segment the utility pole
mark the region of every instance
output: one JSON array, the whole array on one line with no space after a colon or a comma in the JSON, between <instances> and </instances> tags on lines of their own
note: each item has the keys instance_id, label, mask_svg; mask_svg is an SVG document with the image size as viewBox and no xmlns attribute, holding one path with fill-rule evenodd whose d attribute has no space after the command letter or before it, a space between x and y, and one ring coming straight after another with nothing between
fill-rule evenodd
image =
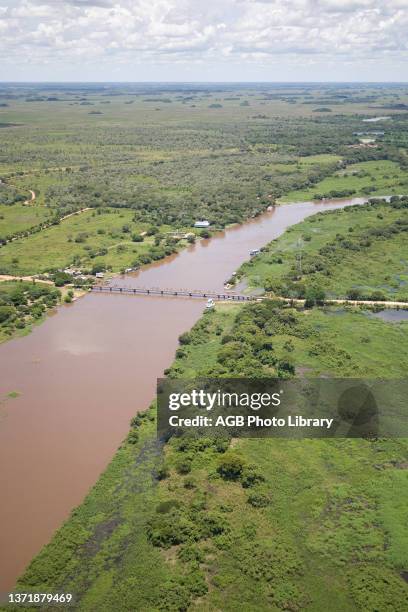
<instances>
[{"instance_id":1,"label":"utility pole","mask_svg":"<svg viewBox=\"0 0 408 612\"><path fill-rule=\"evenodd\" d=\"M302 253L303 241L300 237L297 242L297 244L298 252L296 257L298 261L299 278L300 277L302 276Z\"/></svg>"}]
</instances>

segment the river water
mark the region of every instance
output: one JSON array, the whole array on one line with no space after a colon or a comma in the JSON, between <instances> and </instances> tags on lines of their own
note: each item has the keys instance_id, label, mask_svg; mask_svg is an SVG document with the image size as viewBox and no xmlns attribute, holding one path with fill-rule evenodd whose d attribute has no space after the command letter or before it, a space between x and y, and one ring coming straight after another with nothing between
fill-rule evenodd
<instances>
[{"instance_id":1,"label":"river water","mask_svg":"<svg viewBox=\"0 0 408 612\"><path fill-rule=\"evenodd\" d=\"M128 430L131 417L148 406L154 396L156 380L171 363L181 333L191 327L203 311L205 300L107 294L90 294L73 304L62 306L28 336L0 345L0 398L4 399L11 392L18 392L18 397L6 399L0 406L0 593L11 589L27 564L80 502L106 466ZM152 287L221 290L225 281L249 256L249 250L263 246L290 226L317 212L365 202L362 198L314 203L306 202L279 206L255 219L191 246L180 253L145 268L137 273L112 281L122 285Z\"/></svg>"}]
</instances>

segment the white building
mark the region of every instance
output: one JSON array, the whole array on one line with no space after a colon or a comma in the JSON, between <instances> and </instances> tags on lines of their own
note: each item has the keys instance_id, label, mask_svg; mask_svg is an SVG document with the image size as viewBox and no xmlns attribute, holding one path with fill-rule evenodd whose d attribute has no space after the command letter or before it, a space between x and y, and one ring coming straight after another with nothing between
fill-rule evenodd
<instances>
[{"instance_id":1,"label":"white building","mask_svg":"<svg viewBox=\"0 0 408 612\"><path fill-rule=\"evenodd\" d=\"M199 220L195 222L194 227L197 228L207 228L210 226L210 222L207 220Z\"/></svg>"}]
</instances>

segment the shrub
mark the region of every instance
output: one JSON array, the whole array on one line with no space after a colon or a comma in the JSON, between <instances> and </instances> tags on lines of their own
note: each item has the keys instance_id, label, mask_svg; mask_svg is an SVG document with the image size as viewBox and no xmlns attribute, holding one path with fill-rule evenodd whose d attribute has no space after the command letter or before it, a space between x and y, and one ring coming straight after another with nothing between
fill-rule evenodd
<instances>
[{"instance_id":1,"label":"shrub","mask_svg":"<svg viewBox=\"0 0 408 612\"><path fill-rule=\"evenodd\" d=\"M248 503L254 507L258 508L262 508L268 506L271 502L270 497L266 491L258 490L254 489L254 490L250 492L247 499Z\"/></svg>"},{"instance_id":2,"label":"shrub","mask_svg":"<svg viewBox=\"0 0 408 612\"><path fill-rule=\"evenodd\" d=\"M151 263L152 259L148 254L143 254L139 256L138 260L139 264L141 264L143 265Z\"/></svg>"},{"instance_id":3,"label":"shrub","mask_svg":"<svg viewBox=\"0 0 408 612\"><path fill-rule=\"evenodd\" d=\"M191 504L191 509L194 513L206 510L207 506L207 496L205 492L201 491L197 491L195 495Z\"/></svg>"},{"instance_id":4,"label":"shrub","mask_svg":"<svg viewBox=\"0 0 408 612\"><path fill-rule=\"evenodd\" d=\"M180 335L178 339L180 344L182 345L186 345L191 343L191 334L188 332L184 332L184 333Z\"/></svg>"},{"instance_id":5,"label":"shrub","mask_svg":"<svg viewBox=\"0 0 408 612\"><path fill-rule=\"evenodd\" d=\"M197 487L195 480L191 477L186 477L184 481L184 488L189 489L193 489Z\"/></svg>"},{"instance_id":6,"label":"shrub","mask_svg":"<svg viewBox=\"0 0 408 612\"><path fill-rule=\"evenodd\" d=\"M170 474L170 471L168 466L166 465L168 464L162 464L157 470L156 474L156 478L159 480L163 480L167 478Z\"/></svg>"},{"instance_id":7,"label":"shrub","mask_svg":"<svg viewBox=\"0 0 408 612\"><path fill-rule=\"evenodd\" d=\"M201 535L204 537L210 537L219 535L225 532L227 529L228 524L225 517L221 514L217 512L204 512L199 518L201 525Z\"/></svg>"},{"instance_id":8,"label":"shrub","mask_svg":"<svg viewBox=\"0 0 408 612\"><path fill-rule=\"evenodd\" d=\"M147 534L151 543L155 546L166 548L183 543L190 539L196 539L198 535L197 529L194 523L182 512L178 509L173 508L171 511L165 514L159 514L150 520L147 529Z\"/></svg>"},{"instance_id":9,"label":"shrub","mask_svg":"<svg viewBox=\"0 0 408 612\"><path fill-rule=\"evenodd\" d=\"M256 466L251 465L244 468L241 475L241 483L244 488L248 488L265 481L264 475L260 473L256 467Z\"/></svg>"},{"instance_id":10,"label":"shrub","mask_svg":"<svg viewBox=\"0 0 408 612\"><path fill-rule=\"evenodd\" d=\"M127 441L131 444L135 444L137 443L139 439L139 435L137 431L138 430L132 429L129 433L127 439Z\"/></svg>"},{"instance_id":11,"label":"shrub","mask_svg":"<svg viewBox=\"0 0 408 612\"><path fill-rule=\"evenodd\" d=\"M177 451L182 452L186 452L186 451L194 449L195 445L196 439L190 435L182 435L179 437L174 439L174 444Z\"/></svg>"},{"instance_id":12,"label":"shrub","mask_svg":"<svg viewBox=\"0 0 408 612\"><path fill-rule=\"evenodd\" d=\"M191 458L185 458L183 457L176 462L176 471L180 474L187 474L192 471L191 470L191 466L192 462Z\"/></svg>"},{"instance_id":13,"label":"shrub","mask_svg":"<svg viewBox=\"0 0 408 612\"><path fill-rule=\"evenodd\" d=\"M314 287L310 287L306 290L305 299L305 307L307 308L312 307L316 304L320 305L324 304L325 297L325 293L322 288Z\"/></svg>"},{"instance_id":14,"label":"shrub","mask_svg":"<svg viewBox=\"0 0 408 612\"><path fill-rule=\"evenodd\" d=\"M54 282L56 287L64 286L66 284L72 282L72 276L69 274L62 272L57 272L52 275L52 279Z\"/></svg>"},{"instance_id":15,"label":"shrub","mask_svg":"<svg viewBox=\"0 0 408 612\"><path fill-rule=\"evenodd\" d=\"M79 234L75 237L75 242L78 243L83 243L85 242L87 238L87 234L83 232Z\"/></svg>"},{"instance_id":16,"label":"shrub","mask_svg":"<svg viewBox=\"0 0 408 612\"><path fill-rule=\"evenodd\" d=\"M91 270L91 274L94 275L97 273L99 273L105 271L105 265L101 263L96 263L98 264L94 264Z\"/></svg>"},{"instance_id":17,"label":"shrub","mask_svg":"<svg viewBox=\"0 0 408 612\"><path fill-rule=\"evenodd\" d=\"M242 474L243 470L245 466L245 462L243 458L237 454L231 451L224 454L220 459L218 463L217 471L221 476L223 478L227 480L236 480L240 478Z\"/></svg>"},{"instance_id":18,"label":"shrub","mask_svg":"<svg viewBox=\"0 0 408 612\"><path fill-rule=\"evenodd\" d=\"M230 444L230 439L225 437L217 437L214 441L214 446L217 452L221 453L225 453L228 449Z\"/></svg>"},{"instance_id":19,"label":"shrub","mask_svg":"<svg viewBox=\"0 0 408 612\"><path fill-rule=\"evenodd\" d=\"M178 508L181 506L181 502L179 500L175 499L170 499L172 500L167 500L160 503L156 508L156 512L161 514L165 514L169 512L174 508Z\"/></svg>"},{"instance_id":20,"label":"shrub","mask_svg":"<svg viewBox=\"0 0 408 612\"><path fill-rule=\"evenodd\" d=\"M387 298L383 292L379 290L375 291L373 291L370 296L370 300L375 301L386 301L387 299Z\"/></svg>"},{"instance_id":21,"label":"shrub","mask_svg":"<svg viewBox=\"0 0 408 612\"><path fill-rule=\"evenodd\" d=\"M181 546L178 551L177 555L179 559L185 562L190 562L194 561L199 563L204 561L204 555L201 549L195 544L189 544Z\"/></svg>"},{"instance_id":22,"label":"shrub","mask_svg":"<svg viewBox=\"0 0 408 612\"><path fill-rule=\"evenodd\" d=\"M285 379L289 378L293 375L295 374L295 367L293 363L287 360L280 360L278 366L278 376L281 378L285 378Z\"/></svg>"},{"instance_id":23,"label":"shrub","mask_svg":"<svg viewBox=\"0 0 408 612\"><path fill-rule=\"evenodd\" d=\"M188 588L178 583L174 580L170 580L161 585L160 601L157 604L157 610L170 611L186 612L189 606L191 597L188 591Z\"/></svg>"},{"instance_id":24,"label":"shrub","mask_svg":"<svg viewBox=\"0 0 408 612\"><path fill-rule=\"evenodd\" d=\"M30 312L31 316L37 319L41 318L44 312L45 308L42 304L36 303L30 307Z\"/></svg>"},{"instance_id":25,"label":"shrub","mask_svg":"<svg viewBox=\"0 0 408 612\"><path fill-rule=\"evenodd\" d=\"M138 234L133 234L132 237L132 241L135 242L142 242L144 241L144 237L142 235Z\"/></svg>"},{"instance_id":26,"label":"shrub","mask_svg":"<svg viewBox=\"0 0 408 612\"><path fill-rule=\"evenodd\" d=\"M207 593L208 589L205 579L202 573L198 571L194 571L184 578L184 582L189 591L193 597L198 598L196 597L201 597Z\"/></svg>"},{"instance_id":27,"label":"shrub","mask_svg":"<svg viewBox=\"0 0 408 612\"><path fill-rule=\"evenodd\" d=\"M12 306L4 305L0 305L0 323L4 323L5 321L9 320L13 317L16 312L16 309Z\"/></svg>"},{"instance_id":28,"label":"shrub","mask_svg":"<svg viewBox=\"0 0 408 612\"><path fill-rule=\"evenodd\" d=\"M138 414L132 418L130 423L131 427L138 427L141 425L143 418Z\"/></svg>"},{"instance_id":29,"label":"shrub","mask_svg":"<svg viewBox=\"0 0 408 612\"><path fill-rule=\"evenodd\" d=\"M359 289L355 288L351 289L350 289L347 294L347 298L353 300L358 300L362 298L362 293Z\"/></svg>"}]
</instances>

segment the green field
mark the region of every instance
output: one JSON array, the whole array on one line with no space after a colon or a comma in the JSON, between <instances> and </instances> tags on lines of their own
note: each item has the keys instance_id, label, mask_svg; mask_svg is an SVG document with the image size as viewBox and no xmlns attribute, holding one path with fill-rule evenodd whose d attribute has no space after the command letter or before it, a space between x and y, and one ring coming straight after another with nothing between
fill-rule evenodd
<instances>
[{"instance_id":1,"label":"green field","mask_svg":"<svg viewBox=\"0 0 408 612\"><path fill-rule=\"evenodd\" d=\"M149 225L134 221L134 213L127 209L120 210L107 208L96 211L86 211L62 221L59 225L53 226L25 238L7 244L1 249L0 266L1 272L7 274L27 275L76 264L88 270L95 264L102 264L117 272L132 265L139 255L147 254L153 247L154 237L146 237L143 242L132 242L132 235L148 231ZM33 253L37 254L34 260ZM159 229L169 230L165 227Z\"/></svg>"},{"instance_id":2,"label":"green field","mask_svg":"<svg viewBox=\"0 0 408 612\"><path fill-rule=\"evenodd\" d=\"M43 220L58 219L86 207L121 210L125 218L134 217L136 226L166 226L170 229L189 230L197 219L208 219L215 230L257 216L275 201L305 200L332 192L356 194L397 194L406 192L408 160L405 147L406 115L396 109L386 113L392 120L375 124L376 129L385 132L376 138L377 148L362 148L358 131L374 129L362 119L374 115L373 101L379 109L397 101L403 105L408 99L404 86L393 85L385 88L366 85L345 91L337 86L321 88L316 86L278 87L264 85L239 87L232 85L167 89L158 85L123 85L104 87L81 85L51 85L47 88L31 86L0 86L0 121L2 141L0 166L0 241L39 225ZM88 265L86 253L66 241L71 225L63 222L60 229L45 230L44 237L31 236L1 248L0 269L11 273L40 272L47 268L51 259L63 266L78 255ZM115 270L130 266L133 256L146 251L146 245L133 246L125 243L90 239L88 246L110 248L106 263ZM75 231L88 232L87 215L80 217ZM30 205L23 207L22 202L29 197L29 189L37 196ZM315 113L316 108L330 108L331 112ZM118 226L113 222L106 230L115 232Z\"/></svg>"},{"instance_id":3,"label":"green field","mask_svg":"<svg viewBox=\"0 0 408 612\"><path fill-rule=\"evenodd\" d=\"M48 220L50 216L50 211L43 207L20 204L15 204L12 206L4 205L0 205L0 236L4 237L27 230Z\"/></svg>"},{"instance_id":4,"label":"green field","mask_svg":"<svg viewBox=\"0 0 408 612\"><path fill-rule=\"evenodd\" d=\"M380 202L370 205L349 207L328 213L318 214L289 229L285 234L262 249L262 253L243 265L237 276L247 278L249 288L263 288L276 294L291 297L305 297L308 289L317 287L322 289L329 298L359 297L408 301L408 243L406 234L408 219L407 198L389 204Z\"/></svg>"},{"instance_id":5,"label":"green field","mask_svg":"<svg viewBox=\"0 0 408 612\"><path fill-rule=\"evenodd\" d=\"M378 160L349 165L345 169L337 170L334 175L326 178L307 189L291 191L281 198L279 202L286 202L316 200L322 197L337 197L335 193L348 192L344 195L367 196L373 197L383 195L405 195L408 191L408 169L403 169L395 162L384 160Z\"/></svg>"}]
</instances>

